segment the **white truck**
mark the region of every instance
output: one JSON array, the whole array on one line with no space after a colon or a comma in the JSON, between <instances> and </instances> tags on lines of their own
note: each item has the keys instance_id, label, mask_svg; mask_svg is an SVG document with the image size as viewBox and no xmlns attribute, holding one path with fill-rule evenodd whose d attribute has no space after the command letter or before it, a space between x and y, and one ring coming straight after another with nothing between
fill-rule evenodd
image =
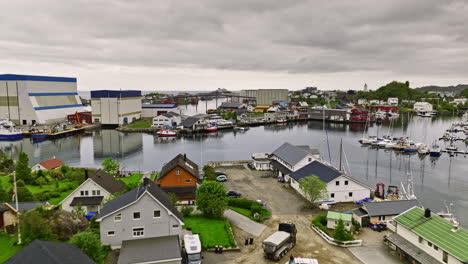
<instances>
[{"instance_id":1,"label":"white truck","mask_svg":"<svg viewBox=\"0 0 468 264\"><path fill-rule=\"evenodd\" d=\"M201 247L201 243L198 234L191 234L189 235L184 235L183 243L183 247L184 263L189 264L201 264L202 262Z\"/></svg>"}]
</instances>

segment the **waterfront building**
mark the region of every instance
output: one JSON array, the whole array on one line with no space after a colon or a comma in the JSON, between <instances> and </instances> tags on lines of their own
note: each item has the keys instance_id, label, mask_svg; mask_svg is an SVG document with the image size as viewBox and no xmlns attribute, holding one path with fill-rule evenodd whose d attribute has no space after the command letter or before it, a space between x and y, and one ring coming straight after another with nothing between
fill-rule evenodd
<instances>
[{"instance_id":1,"label":"waterfront building","mask_svg":"<svg viewBox=\"0 0 468 264\"><path fill-rule=\"evenodd\" d=\"M71 212L75 208L80 206L86 212L99 212L103 204L113 195L123 192L126 186L122 181L116 179L104 171L98 169L91 178L87 178L82 184L73 191L59 203L62 207L63 210Z\"/></svg>"},{"instance_id":2,"label":"waterfront building","mask_svg":"<svg viewBox=\"0 0 468 264\"><path fill-rule=\"evenodd\" d=\"M174 158L162 167L159 177L155 181L161 188L168 193L174 193L177 197L180 203L185 204L194 204L196 199L195 194L198 184L201 184L201 177L198 165L192 161L184 154L179 154Z\"/></svg>"},{"instance_id":3,"label":"waterfront building","mask_svg":"<svg viewBox=\"0 0 468 264\"><path fill-rule=\"evenodd\" d=\"M85 109L77 92L77 78L23 75L5 74L0 76L0 119L9 119L18 125L49 124L66 121L67 115L77 112L83 112Z\"/></svg>"},{"instance_id":4,"label":"waterfront building","mask_svg":"<svg viewBox=\"0 0 468 264\"><path fill-rule=\"evenodd\" d=\"M361 98L360 100L359 98L357 104L360 105L364 105L368 104L368 100L366 99Z\"/></svg>"},{"instance_id":5,"label":"waterfront building","mask_svg":"<svg viewBox=\"0 0 468 264\"><path fill-rule=\"evenodd\" d=\"M46 170L57 169L64 165L66 165L61 160L54 157L54 158L39 163L31 167L31 171Z\"/></svg>"},{"instance_id":6,"label":"waterfront building","mask_svg":"<svg viewBox=\"0 0 468 264\"><path fill-rule=\"evenodd\" d=\"M160 115L165 113L172 112L179 114L179 115L182 114L182 111L177 104L142 104L142 118L152 118Z\"/></svg>"},{"instance_id":7,"label":"waterfront building","mask_svg":"<svg viewBox=\"0 0 468 264\"><path fill-rule=\"evenodd\" d=\"M157 116L152 119L152 127L160 128L167 127L175 127L181 124L181 117L178 113L172 112L166 112L168 113L164 113Z\"/></svg>"},{"instance_id":8,"label":"waterfront building","mask_svg":"<svg viewBox=\"0 0 468 264\"><path fill-rule=\"evenodd\" d=\"M118 126L132 123L141 118L142 112L141 91L129 90L124 90L120 91L116 90L99 90L95 91L91 91L91 103L93 120L104 125Z\"/></svg>"},{"instance_id":9,"label":"waterfront building","mask_svg":"<svg viewBox=\"0 0 468 264\"><path fill-rule=\"evenodd\" d=\"M347 213L342 213L338 212L328 211L326 218L327 218L327 228L330 229L335 229L336 225L337 225L339 220L341 219L343 222L346 230L349 231L350 231L352 223L352 215Z\"/></svg>"},{"instance_id":10,"label":"waterfront building","mask_svg":"<svg viewBox=\"0 0 468 264\"><path fill-rule=\"evenodd\" d=\"M419 113L432 112L433 110L433 105L427 102L416 102L414 105L414 110Z\"/></svg>"},{"instance_id":11,"label":"waterfront building","mask_svg":"<svg viewBox=\"0 0 468 264\"><path fill-rule=\"evenodd\" d=\"M319 158L319 153L317 149L312 149L308 146L296 146L286 142L274 151L272 152L271 159L271 166L276 173L280 177L285 177L285 181L289 181L288 175L293 172L299 169L313 161Z\"/></svg>"},{"instance_id":12,"label":"waterfront building","mask_svg":"<svg viewBox=\"0 0 468 264\"><path fill-rule=\"evenodd\" d=\"M267 111L270 107L269 105L258 105L254 108L253 112L258 113L263 113Z\"/></svg>"},{"instance_id":13,"label":"waterfront building","mask_svg":"<svg viewBox=\"0 0 468 264\"><path fill-rule=\"evenodd\" d=\"M258 89L256 95L256 100L257 104L262 105L270 105L275 101L282 101L289 102L290 100L288 94L288 89Z\"/></svg>"},{"instance_id":14,"label":"waterfront building","mask_svg":"<svg viewBox=\"0 0 468 264\"><path fill-rule=\"evenodd\" d=\"M393 200L374 202L369 202L365 203L359 208L353 210L353 218L363 227L368 227L371 222L387 222L391 220L396 216L415 206L420 206L418 200L413 199L411 200Z\"/></svg>"},{"instance_id":15,"label":"waterfront building","mask_svg":"<svg viewBox=\"0 0 468 264\"><path fill-rule=\"evenodd\" d=\"M398 105L399 99L397 98L388 98L387 100L387 104L390 105Z\"/></svg>"},{"instance_id":16,"label":"waterfront building","mask_svg":"<svg viewBox=\"0 0 468 264\"><path fill-rule=\"evenodd\" d=\"M175 208L171 199L166 193L148 178L144 178L143 183L136 188L106 203L102 208L96 220L100 225L100 238L103 245L108 245L113 249L120 249L125 250L126 241L151 238L173 236L181 236L183 223L183 218L180 212Z\"/></svg>"},{"instance_id":17,"label":"waterfront building","mask_svg":"<svg viewBox=\"0 0 468 264\"><path fill-rule=\"evenodd\" d=\"M463 264L468 263L468 230L463 228L454 220L448 220L432 213L427 207L425 210L419 207L414 207L404 212L395 218L387 227L394 232L384 238L389 247L397 251L401 258L407 258L411 263L424 264L437 264L441 263L454 264Z\"/></svg>"}]
</instances>

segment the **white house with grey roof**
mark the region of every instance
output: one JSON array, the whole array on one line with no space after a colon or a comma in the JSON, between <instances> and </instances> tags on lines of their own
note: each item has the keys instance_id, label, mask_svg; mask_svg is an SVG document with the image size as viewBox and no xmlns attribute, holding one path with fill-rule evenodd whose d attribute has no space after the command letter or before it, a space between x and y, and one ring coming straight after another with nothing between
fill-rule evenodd
<instances>
[{"instance_id":1,"label":"white house with grey roof","mask_svg":"<svg viewBox=\"0 0 468 264\"><path fill-rule=\"evenodd\" d=\"M417 206L421 206L417 199L413 199L411 200L394 200L370 202L365 203L359 208L353 210L353 218L363 227L367 227L372 222L387 222L395 217L400 214L413 207Z\"/></svg>"},{"instance_id":2,"label":"white house with grey roof","mask_svg":"<svg viewBox=\"0 0 468 264\"><path fill-rule=\"evenodd\" d=\"M327 184L327 191L323 197L323 201L346 202L354 202L369 197L372 190L370 187L343 173L334 167L319 160L316 160L293 172L289 176L291 186L299 193L305 197L299 186L300 180L308 176L314 175Z\"/></svg>"},{"instance_id":3,"label":"white house with grey roof","mask_svg":"<svg viewBox=\"0 0 468 264\"><path fill-rule=\"evenodd\" d=\"M172 236L179 236L180 239L183 222L183 218L179 211L174 207L171 198L160 188L146 177L143 183L138 187L110 201L104 205L99 214L96 221L100 223L100 236L102 244L111 246L114 249L121 248L127 241L132 240ZM122 251L126 250L123 247Z\"/></svg>"},{"instance_id":4,"label":"white house with grey roof","mask_svg":"<svg viewBox=\"0 0 468 264\"><path fill-rule=\"evenodd\" d=\"M166 112L168 113L164 113L157 116L152 119L152 127L160 128L167 127L175 127L181 124L181 118L180 114L173 112Z\"/></svg>"},{"instance_id":5,"label":"white house with grey roof","mask_svg":"<svg viewBox=\"0 0 468 264\"><path fill-rule=\"evenodd\" d=\"M296 171L301 168L313 161L319 159L319 151L316 149L312 149L308 146L297 146L286 142L274 151L272 152L271 159L271 166L281 177L289 175L292 172ZM289 180L287 176L285 180Z\"/></svg>"}]
</instances>

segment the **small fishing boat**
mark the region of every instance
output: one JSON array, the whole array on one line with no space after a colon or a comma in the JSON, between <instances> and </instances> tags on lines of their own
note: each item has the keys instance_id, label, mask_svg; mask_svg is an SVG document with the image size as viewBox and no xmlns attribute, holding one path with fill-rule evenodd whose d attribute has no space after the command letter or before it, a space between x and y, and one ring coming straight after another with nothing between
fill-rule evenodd
<instances>
[{"instance_id":1,"label":"small fishing boat","mask_svg":"<svg viewBox=\"0 0 468 264\"><path fill-rule=\"evenodd\" d=\"M391 117L398 117L399 115L399 113L397 112L390 111L389 113L388 111L388 116Z\"/></svg>"},{"instance_id":2,"label":"small fishing boat","mask_svg":"<svg viewBox=\"0 0 468 264\"><path fill-rule=\"evenodd\" d=\"M417 147L416 149L415 147L411 145L406 145L408 146L403 147L403 151L406 153L413 153L417 151Z\"/></svg>"},{"instance_id":3,"label":"small fishing boat","mask_svg":"<svg viewBox=\"0 0 468 264\"><path fill-rule=\"evenodd\" d=\"M207 128L205 130L206 133L212 133L217 131L218 129L218 127L214 125L212 125Z\"/></svg>"},{"instance_id":4,"label":"small fishing boat","mask_svg":"<svg viewBox=\"0 0 468 264\"><path fill-rule=\"evenodd\" d=\"M23 138L23 133L21 129L13 128L15 127L6 128L2 126L0 128L0 140L5 141L12 141L19 140Z\"/></svg>"},{"instance_id":5,"label":"small fishing boat","mask_svg":"<svg viewBox=\"0 0 468 264\"><path fill-rule=\"evenodd\" d=\"M276 121L278 122L276 123L280 124L284 124L288 121L285 119L280 119Z\"/></svg>"},{"instance_id":6,"label":"small fishing boat","mask_svg":"<svg viewBox=\"0 0 468 264\"><path fill-rule=\"evenodd\" d=\"M237 127L239 126L232 128L236 131L240 131L243 132L249 130L249 127Z\"/></svg>"},{"instance_id":7,"label":"small fishing boat","mask_svg":"<svg viewBox=\"0 0 468 264\"><path fill-rule=\"evenodd\" d=\"M368 145L372 143L375 139L376 141L376 137L374 136L370 136L370 137L366 139L367 138L363 138L360 140L358 142L364 145Z\"/></svg>"},{"instance_id":8,"label":"small fishing boat","mask_svg":"<svg viewBox=\"0 0 468 264\"><path fill-rule=\"evenodd\" d=\"M394 149L397 145L396 143L391 141L392 142L390 142L385 145L385 149Z\"/></svg>"},{"instance_id":9,"label":"small fishing boat","mask_svg":"<svg viewBox=\"0 0 468 264\"><path fill-rule=\"evenodd\" d=\"M448 151L456 151L459 149L457 147L452 144L451 144L445 149Z\"/></svg>"},{"instance_id":10,"label":"small fishing boat","mask_svg":"<svg viewBox=\"0 0 468 264\"><path fill-rule=\"evenodd\" d=\"M48 135L48 133L38 132L33 133L31 134L31 138L34 140L39 140L46 139Z\"/></svg>"},{"instance_id":11,"label":"small fishing boat","mask_svg":"<svg viewBox=\"0 0 468 264\"><path fill-rule=\"evenodd\" d=\"M433 157L440 157L441 155L441 148L435 143L437 142L434 142L431 147L429 151L430 156Z\"/></svg>"},{"instance_id":12,"label":"small fishing boat","mask_svg":"<svg viewBox=\"0 0 468 264\"><path fill-rule=\"evenodd\" d=\"M429 112L425 112L420 115L422 117L428 117L432 118L434 116Z\"/></svg>"},{"instance_id":13,"label":"small fishing boat","mask_svg":"<svg viewBox=\"0 0 468 264\"><path fill-rule=\"evenodd\" d=\"M172 130L166 129L163 129L159 130L156 134L160 137L173 137L177 136L177 132Z\"/></svg>"},{"instance_id":14,"label":"small fishing boat","mask_svg":"<svg viewBox=\"0 0 468 264\"><path fill-rule=\"evenodd\" d=\"M429 147L427 145L423 144L421 144L418 148L418 154L422 155L426 155L429 154Z\"/></svg>"}]
</instances>

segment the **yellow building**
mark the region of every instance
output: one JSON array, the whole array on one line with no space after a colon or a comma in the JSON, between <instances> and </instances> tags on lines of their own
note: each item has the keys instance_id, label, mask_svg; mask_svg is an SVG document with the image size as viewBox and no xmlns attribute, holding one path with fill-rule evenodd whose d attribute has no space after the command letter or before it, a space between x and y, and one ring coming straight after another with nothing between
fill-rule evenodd
<instances>
[{"instance_id":1,"label":"yellow building","mask_svg":"<svg viewBox=\"0 0 468 264\"><path fill-rule=\"evenodd\" d=\"M262 113L268 110L271 107L268 105L257 105L254 110L255 113Z\"/></svg>"}]
</instances>

